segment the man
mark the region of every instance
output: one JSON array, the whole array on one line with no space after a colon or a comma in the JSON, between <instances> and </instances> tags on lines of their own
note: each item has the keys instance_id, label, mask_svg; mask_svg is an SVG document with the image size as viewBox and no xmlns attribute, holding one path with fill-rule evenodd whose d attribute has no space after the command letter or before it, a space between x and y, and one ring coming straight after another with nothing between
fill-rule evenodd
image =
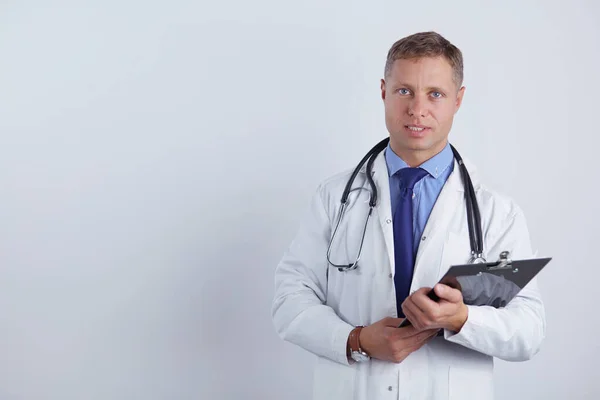
<instances>
[{"instance_id":1,"label":"man","mask_svg":"<svg viewBox=\"0 0 600 400\"><path fill-rule=\"evenodd\" d=\"M467 263L471 255L465 203L465 187L448 141L449 132L464 95L462 52L436 32L413 34L396 42L389 51L381 86L389 144L374 160L372 178L380 194L366 229L360 260L356 269L340 271L329 264L352 264L356 258L364 227L369 198L366 189L352 192L344 218L340 224L328 258L329 243L336 226L341 197L352 170L331 177L319 186L301 228L276 269L273 319L276 330L282 338L318 356L314 377L314 399L493 399L493 357L514 361L528 360L538 352L545 334L545 313L536 280L532 280L505 308L465 305L460 291L437 283L451 265ZM496 261L502 251L509 251L513 259L532 258L528 229L522 211L512 200L485 187L479 181L474 167L465 160L480 208L485 257L490 261ZM357 176L353 187L369 189L364 167ZM436 303L425 296L433 285L440 300ZM411 325L399 328L402 319L407 317Z\"/></svg>"}]
</instances>

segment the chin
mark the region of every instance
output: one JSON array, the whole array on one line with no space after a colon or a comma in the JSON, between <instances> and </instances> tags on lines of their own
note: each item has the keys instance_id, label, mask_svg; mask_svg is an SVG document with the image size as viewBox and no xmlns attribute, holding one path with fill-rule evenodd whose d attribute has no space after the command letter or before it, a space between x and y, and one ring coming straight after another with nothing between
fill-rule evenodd
<instances>
[{"instance_id":1,"label":"chin","mask_svg":"<svg viewBox=\"0 0 600 400\"><path fill-rule=\"evenodd\" d=\"M432 143L432 142L423 138L416 139L414 138L403 139L399 144L404 148L415 151L423 151L430 150L436 146L436 143Z\"/></svg>"}]
</instances>

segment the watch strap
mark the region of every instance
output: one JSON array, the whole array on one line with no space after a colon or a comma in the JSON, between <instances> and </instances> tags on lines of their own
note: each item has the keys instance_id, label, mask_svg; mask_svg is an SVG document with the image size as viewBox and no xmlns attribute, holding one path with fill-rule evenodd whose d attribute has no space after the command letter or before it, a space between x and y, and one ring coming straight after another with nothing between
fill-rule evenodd
<instances>
[{"instance_id":1,"label":"watch strap","mask_svg":"<svg viewBox=\"0 0 600 400\"><path fill-rule=\"evenodd\" d=\"M350 332L349 339L350 351L353 352L363 352L360 346L360 333L364 326L357 326Z\"/></svg>"}]
</instances>

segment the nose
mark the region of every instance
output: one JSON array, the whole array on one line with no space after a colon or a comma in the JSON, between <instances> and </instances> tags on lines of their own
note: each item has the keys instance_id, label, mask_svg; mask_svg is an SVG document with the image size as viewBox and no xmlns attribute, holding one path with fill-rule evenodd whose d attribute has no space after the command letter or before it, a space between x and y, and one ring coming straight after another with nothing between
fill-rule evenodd
<instances>
[{"instance_id":1,"label":"nose","mask_svg":"<svg viewBox=\"0 0 600 400\"><path fill-rule=\"evenodd\" d=\"M422 96L414 96L412 100L410 102L408 106L408 114L412 117L416 116L419 117L425 117L427 113L426 106L426 102L420 97Z\"/></svg>"}]
</instances>

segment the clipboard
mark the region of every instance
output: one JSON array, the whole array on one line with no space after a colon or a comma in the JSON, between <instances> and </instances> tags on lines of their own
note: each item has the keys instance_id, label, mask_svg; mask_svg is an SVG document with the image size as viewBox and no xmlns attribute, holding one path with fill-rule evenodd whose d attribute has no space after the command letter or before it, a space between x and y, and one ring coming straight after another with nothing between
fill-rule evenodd
<instances>
[{"instance_id":1,"label":"clipboard","mask_svg":"<svg viewBox=\"0 0 600 400\"><path fill-rule=\"evenodd\" d=\"M450 267L444 276L437 282L459 290L463 295L463 301L466 305L481 306L491 306L497 308L505 307L553 258L542 258L515 260L509 258L510 253L506 251L500 254L500 259L495 262L455 265ZM432 300L438 302L439 298L432 289L427 295ZM404 327L410 325L409 319L404 319L398 327Z\"/></svg>"}]
</instances>

